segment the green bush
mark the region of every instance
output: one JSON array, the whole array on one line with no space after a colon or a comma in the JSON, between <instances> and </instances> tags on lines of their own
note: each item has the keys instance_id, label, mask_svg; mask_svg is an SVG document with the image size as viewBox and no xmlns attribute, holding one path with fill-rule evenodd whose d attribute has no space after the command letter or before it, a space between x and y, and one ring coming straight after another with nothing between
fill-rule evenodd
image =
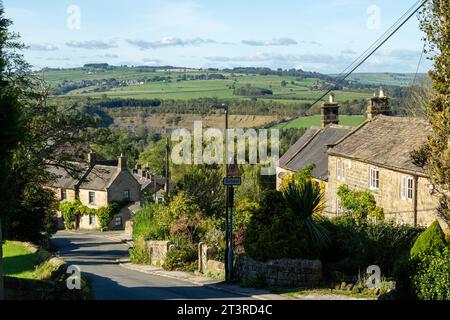
<instances>
[{"instance_id":1,"label":"green bush","mask_svg":"<svg viewBox=\"0 0 450 320\"><path fill-rule=\"evenodd\" d=\"M60 203L59 209L62 215L64 223L65 228L69 230L71 230L75 229L76 225L75 226L77 214L76 207L75 203L66 201Z\"/></svg>"},{"instance_id":2,"label":"green bush","mask_svg":"<svg viewBox=\"0 0 450 320\"><path fill-rule=\"evenodd\" d=\"M445 236L438 222L436 220L429 228L420 235L412 247L410 252L411 258L415 259L420 257L422 255L431 254L437 251L441 251L448 246L446 241Z\"/></svg>"},{"instance_id":3,"label":"green bush","mask_svg":"<svg viewBox=\"0 0 450 320\"><path fill-rule=\"evenodd\" d=\"M421 257L421 261L418 266L418 269L412 280L414 288L418 298L421 300L450 300L450 250L447 248L441 251L436 251L432 254L426 255Z\"/></svg>"},{"instance_id":4,"label":"green bush","mask_svg":"<svg viewBox=\"0 0 450 320\"><path fill-rule=\"evenodd\" d=\"M384 214L383 209L377 206L375 198L373 194L368 191L364 191L352 190L346 185L342 185L338 190L337 194L341 201L341 206L351 212L351 216L358 220L362 221L375 219L378 221L384 220Z\"/></svg>"},{"instance_id":5,"label":"green bush","mask_svg":"<svg viewBox=\"0 0 450 320\"><path fill-rule=\"evenodd\" d=\"M169 230L159 225L157 220L155 217L155 213L159 206L153 204L147 206L143 208L134 215L133 220L133 234L132 236L134 240L141 238L141 237L145 240L165 240L168 236Z\"/></svg>"},{"instance_id":6,"label":"green bush","mask_svg":"<svg viewBox=\"0 0 450 320\"><path fill-rule=\"evenodd\" d=\"M402 225L398 225L393 222L387 221L381 221L376 223L364 222L358 221L348 216L342 216L331 221L324 222L325 226L330 232L330 246L322 254L322 259L326 264L326 268L329 272L336 271L343 272L348 275L355 274L371 265L379 265L384 276L390 276L393 274L395 262L408 252L423 229Z\"/></svg>"},{"instance_id":7,"label":"green bush","mask_svg":"<svg viewBox=\"0 0 450 320\"><path fill-rule=\"evenodd\" d=\"M165 258L164 262L162 266L164 270L173 271L181 271L194 269L198 258L198 252L196 246L184 246L178 247L173 249L168 252Z\"/></svg>"},{"instance_id":8,"label":"green bush","mask_svg":"<svg viewBox=\"0 0 450 320\"><path fill-rule=\"evenodd\" d=\"M134 240L134 244L133 248L131 248L129 252L130 254L130 259L132 263L139 264L149 264L150 262L150 258L148 250L145 239L143 237L139 237Z\"/></svg>"},{"instance_id":9,"label":"green bush","mask_svg":"<svg viewBox=\"0 0 450 320\"><path fill-rule=\"evenodd\" d=\"M265 261L273 259L289 258L293 259L298 258L318 258L317 248L312 242L308 241L304 232L303 227L298 218L291 210L288 210L280 192L274 191L269 191L264 194L263 201L259 210L253 214L250 225L245 235L244 244L245 252L258 261Z\"/></svg>"}]
</instances>

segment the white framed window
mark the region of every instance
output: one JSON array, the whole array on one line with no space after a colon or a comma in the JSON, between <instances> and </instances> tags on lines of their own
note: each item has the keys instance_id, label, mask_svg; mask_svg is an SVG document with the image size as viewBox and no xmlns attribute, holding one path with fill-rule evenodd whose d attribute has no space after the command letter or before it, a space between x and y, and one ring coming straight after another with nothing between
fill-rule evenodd
<instances>
[{"instance_id":1,"label":"white framed window","mask_svg":"<svg viewBox=\"0 0 450 320\"><path fill-rule=\"evenodd\" d=\"M96 216L91 214L90 216L89 214L89 225L91 225L91 226L96 224Z\"/></svg>"},{"instance_id":2,"label":"white framed window","mask_svg":"<svg viewBox=\"0 0 450 320\"><path fill-rule=\"evenodd\" d=\"M66 201L67 199L67 192L64 188L62 191L61 198L62 201Z\"/></svg>"},{"instance_id":3,"label":"white framed window","mask_svg":"<svg viewBox=\"0 0 450 320\"><path fill-rule=\"evenodd\" d=\"M89 192L89 203L90 205L94 205L95 203L95 192Z\"/></svg>"},{"instance_id":4,"label":"white framed window","mask_svg":"<svg viewBox=\"0 0 450 320\"><path fill-rule=\"evenodd\" d=\"M380 186L380 172L378 168L375 168L371 167L370 170L370 189L373 190L379 190Z\"/></svg>"},{"instance_id":5,"label":"white framed window","mask_svg":"<svg viewBox=\"0 0 450 320\"><path fill-rule=\"evenodd\" d=\"M119 216L115 218L115 227L122 227L123 223L122 217L120 216Z\"/></svg>"},{"instance_id":6,"label":"white framed window","mask_svg":"<svg viewBox=\"0 0 450 320\"><path fill-rule=\"evenodd\" d=\"M342 181L346 180L345 179L345 161L338 159L337 162L337 180Z\"/></svg>"},{"instance_id":7,"label":"white framed window","mask_svg":"<svg viewBox=\"0 0 450 320\"><path fill-rule=\"evenodd\" d=\"M414 186L413 179L412 177L402 176L401 185L401 196L402 200L407 200L412 201L413 197L413 190Z\"/></svg>"},{"instance_id":8,"label":"white framed window","mask_svg":"<svg viewBox=\"0 0 450 320\"><path fill-rule=\"evenodd\" d=\"M341 180L342 171L341 170L341 161L339 158L337 161L337 180Z\"/></svg>"}]
</instances>

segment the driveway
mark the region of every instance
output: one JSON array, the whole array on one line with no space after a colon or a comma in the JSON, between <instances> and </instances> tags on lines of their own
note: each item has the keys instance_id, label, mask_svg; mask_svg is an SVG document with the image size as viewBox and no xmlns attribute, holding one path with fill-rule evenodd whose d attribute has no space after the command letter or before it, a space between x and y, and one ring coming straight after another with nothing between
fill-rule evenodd
<instances>
[{"instance_id":1,"label":"driveway","mask_svg":"<svg viewBox=\"0 0 450 320\"><path fill-rule=\"evenodd\" d=\"M58 255L70 265L79 266L83 274L91 276L94 293L97 300L178 300L201 299L223 300L246 299L251 299L251 296L244 296L206 286L200 286L182 281L159 276L147 274L122 268L117 264L116 259L128 256L128 246L118 241L108 239L101 235L95 234L79 234L60 230L52 239L52 243L58 251Z\"/></svg>"}]
</instances>

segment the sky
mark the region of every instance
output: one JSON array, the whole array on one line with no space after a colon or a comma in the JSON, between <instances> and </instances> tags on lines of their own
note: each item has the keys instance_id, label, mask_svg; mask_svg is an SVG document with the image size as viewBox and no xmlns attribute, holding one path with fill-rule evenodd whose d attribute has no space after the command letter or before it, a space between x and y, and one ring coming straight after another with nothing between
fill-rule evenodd
<instances>
[{"instance_id":1,"label":"sky","mask_svg":"<svg viewBox=\"0 0 450 320\"><path fill-rule=\"evenodd\" d=\"M340 73L376 40L414 4L417 0L314 0L220 0L70 0L3 0L6 16L13 21L12 31L20 33L22 40L28 47L23 54L36 70L45 67L58 67L65 68L81 66L87 63L108 63L112 65L167 65L198 68L252 67L293 68L324 73ZM356 72L391 72L408 73L416 71L423 47L423 34L420 30L417 17L413 17L371 58ZM423 59L419 67L420 73L430 70L431 61Z\"/></svg>"}]
</instances>

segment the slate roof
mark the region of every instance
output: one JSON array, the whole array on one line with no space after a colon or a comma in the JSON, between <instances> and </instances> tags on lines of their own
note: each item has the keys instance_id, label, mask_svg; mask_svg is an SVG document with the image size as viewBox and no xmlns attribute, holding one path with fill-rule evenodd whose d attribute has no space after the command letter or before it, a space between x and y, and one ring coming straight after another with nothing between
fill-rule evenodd
<instances>
[{"instance_id":1,"label":"slate roof","mask_svg":"<svg viewBox=\"0 0 450 320\"><path fill-rule=\"evenodd\" d=\"M422 145L427 142L427 138L431 131L431 127L426 120L409 117L393 117L381 115L363 124L350 135L338 143L336 146L329 150L329 154L346 157L357 160L369 162L394 169L405 170L424 174L424 170L414 165L410 155L412 151L417 149Z\"/></svg>"},{"instance_id":2,"label":"slate roof","mask_svg":"<svg viewBox=\"0 0 450 320\"><path fill-rule=\"evenodd\" d=\"M354 129L336 125L331 125L322 129L316 128L311 128L292 146L280 160L280 167L292 171L297 172L312 164L315 164L315 168L312 172L312 174L315 178L323 180L328 180L328 157L327 153L328 145L334 144L350 133Z\"/></svg>"},{"instance_id":3,"label":"slate roof","mask_svg":"<svg viewBox=\"0 0 450 320\"><path fill-rule=\"evenodd\" d=\"M120 169L116 166L95 165L92 169L83 180L80 186L80 189L86 189L99 191L103 191L107 189L120 173Z\"/></svg>"},{"instance_id":4,"label":"slate roof","mask_svg":"<svg viewBox=\"0 0 450 320\"><path fill-rule=\"evenodd\" d=\"M155 188L155 184L152 180L142 176L142 174L137 173L133 173L134 178L138 181L141 186L141 191L146 191L146 188L149 194L154 194L160 190L164 190L166 182L165 178L164 177L156 176L156 191ZM169 181L170 186L170 190L173 191L175 187L175 182L171 181Z\"/></svg>"},{"instance_id":5,"label":"slate roof","mask_svg":"<svg viewBox=\"0 0 450 320\"><path fill-rule=\"evenodd\" d=\"M63 168L55 166L48 166L47 171L52 175L54 179L51 183L51 187L57 188L68 189L75 189L75 186L78 184L79 180L74 178ZM88 169L87 165L79 163L69 163L73 166L79 170L79 174L81 177L85 174Z\"/></svg>"}]
</instances>

